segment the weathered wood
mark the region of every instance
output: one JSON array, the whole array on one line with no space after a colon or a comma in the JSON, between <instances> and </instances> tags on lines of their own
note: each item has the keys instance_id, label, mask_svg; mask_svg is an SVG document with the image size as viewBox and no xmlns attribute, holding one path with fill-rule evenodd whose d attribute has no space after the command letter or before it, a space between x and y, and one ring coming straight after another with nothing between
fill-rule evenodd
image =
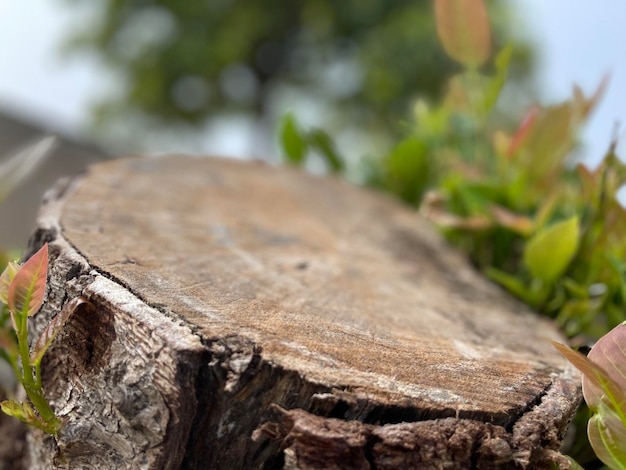
<instances>
[{"instance_id":1,"label":"weathered wood","mask_svg":"<svg viewBox=\"0 0 626 470\"><path fill-rule=\"evenodd\" d=\"M290 169L215 159L169 158L119 160L91 167L85 175L57 187L45 200L30 249L51 242L50 290L43 313L35 317L38 329L71 298L82 294L96 306L95 311L77 312L44 361L46 391L67 426L56 439L30 433L31 468L320 468L438 468L467 468L480 462L482 468L535 467L561 459L556 451L579 397L577 377L548 342L562 339L552 324L537 317L480 276L415 213L388 198L331 178L319 178ZM324 444L330 432L335 446Z\"/></svg>"}]
</instances>

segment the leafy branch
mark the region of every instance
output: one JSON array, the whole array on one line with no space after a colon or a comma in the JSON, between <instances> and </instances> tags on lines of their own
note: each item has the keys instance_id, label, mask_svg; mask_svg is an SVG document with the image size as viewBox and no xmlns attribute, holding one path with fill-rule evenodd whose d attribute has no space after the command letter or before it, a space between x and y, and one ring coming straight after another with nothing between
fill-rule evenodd
<instances>
[{"instance_id":1,"label":"leafy branch","mask_svg":"<svg viewBox=\"0 0 626 470\"><path fill-rule=\"evenodd\" d=\"M30 401L21 402L11 399L3 401L0 405L3 412L50 434L56 434L62 425L61 420L54 413L43 393L41 374L41 363L45 353L57 335L79 305L88 301L78 297L64 306L44 330L31 349L29 345L28 318L38 312L43 304L47 280L48 258L48 245L46 244L21 266L14 262L10 262L0 277L0 299L6 306L0 319L0 357L9 363Z\"/></svg>"}]
</instances>

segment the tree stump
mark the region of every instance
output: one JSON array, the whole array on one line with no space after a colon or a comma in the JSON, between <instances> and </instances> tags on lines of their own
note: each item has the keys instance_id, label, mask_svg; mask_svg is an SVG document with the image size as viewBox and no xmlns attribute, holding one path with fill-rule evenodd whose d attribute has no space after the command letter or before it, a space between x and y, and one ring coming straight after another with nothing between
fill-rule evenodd
<instances>
[{"instance_id":1,"label":"tree stump","mask_svg":"<svg viewBox=\"0 0 626 470\"><path fill-rule=\"evenodd\" d=\"M45 199L30 246L31 252L49 241L51 257L49 289L44 310L33 319L37 331L71 299L83 295L96 308L77 311L49 351L42 366L44 389L66 426L55 439L32 430L29 435L30 468L195 469L539 468L553 464L568 465L558 451L565 428L579 400L578 377L549 343L564 340L555 328L480 276L413 211L387 197L332 178L320 178L292 169L217 159L166 157L124 159L91 166L82 176L59 184Z\"/></svg>"}]
</instances>

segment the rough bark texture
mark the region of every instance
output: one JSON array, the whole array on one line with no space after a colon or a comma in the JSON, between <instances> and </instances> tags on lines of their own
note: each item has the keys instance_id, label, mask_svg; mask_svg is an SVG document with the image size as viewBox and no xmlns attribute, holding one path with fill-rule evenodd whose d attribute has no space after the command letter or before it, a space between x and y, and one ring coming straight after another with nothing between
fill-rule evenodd
<instances>
[{"instance_id":1,"label":"rough bark texture","mask_svg":"<svg viewBox=\"0 0 626 470\"><path fill-rule=\"evenodd\" d=\"M25 444L26 426L22 423L0 412L0 436L3 436L0 440L0 470L23 470L27 469L26 463L24 458L25 452ZM0 398L3 400L8 397L2 395Z\"/></svg>"},{"instance_id":2,"label":"rough bark texture","mask_svg":"<svg viewBox=\"0 0 626 470\"><path fill-rule=\"evenodd\" d=\"M209 159L172 157L153 159L127 159L93 166L83 176L57 186L44 203L30 250L48 241L51 248L50 288L43 312L34 318L38 330L71 299L82 294L96 307L77 312L44 359L45 390L67 425L56 438L29 433L30 468L299 468L539 468L555 463L568 466L557 453L566 425L579 400L578 378L548 342L562 339L551 323L537 317L481 277L412 212L389 198L339 182L261 164Z\"/></svg>"}]
</instances>

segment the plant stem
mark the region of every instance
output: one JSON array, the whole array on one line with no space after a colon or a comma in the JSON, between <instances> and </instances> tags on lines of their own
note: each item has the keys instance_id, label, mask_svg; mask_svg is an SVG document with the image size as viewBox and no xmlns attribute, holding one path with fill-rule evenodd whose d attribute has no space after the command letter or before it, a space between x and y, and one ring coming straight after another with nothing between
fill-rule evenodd
<instances>
[{"instance_id":1,"label":"plant stem","mask_svg":"<svg viewBox=\"0 0 626 470\"><path fill-rule=\"evenodd\" d=\"M22 312L19 319L18 344L22 368L22 378L21 382L28 397L39 414L42 421L43 430L50 433L55 433L59 426L60 422L51 408L43 394L38 366L34 371L30 361L30 351L28 339L28 317L27 312Z\"/></svg>"}]
</instances>

